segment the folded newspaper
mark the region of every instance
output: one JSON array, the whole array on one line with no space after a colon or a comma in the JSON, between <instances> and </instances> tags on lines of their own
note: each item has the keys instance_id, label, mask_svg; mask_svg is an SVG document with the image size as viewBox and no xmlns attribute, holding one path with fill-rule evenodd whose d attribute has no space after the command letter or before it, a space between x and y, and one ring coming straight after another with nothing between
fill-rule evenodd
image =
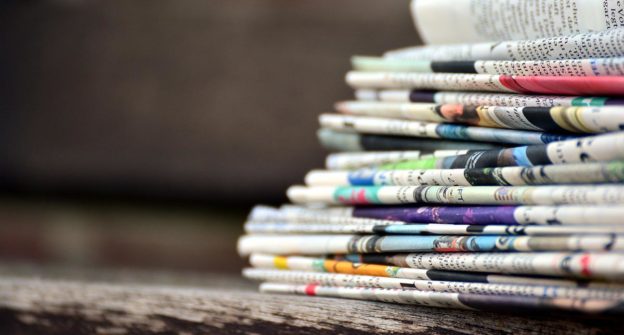
<instances>
[{"instance_id":1,"label":"folded newspaper","mask_svg":"<svg viewBox=\"0 0 624 335\"><path fill-rule=\"evenodd\" d=\"M498 311L559 310L580 313L624 314L624 24L619 15L624 11L624 1L572 0L543 0L531 2L484 0L413 0L410 9L418 31L426 44L383 52L376 56L354 56L346 81L354 90L355 99L336 102L335 113L320 115L318 137L322 146L331 151L323 167L315 167L301 179L306 185L293 185L286 191L291 204L254 207L245 223L245 235L238 240L238 252L249 259L250 267L243 269L243 276L260 282L260 292L355 299L450 308ZM443 18L453 18L452 29Z\"/></svg>"}]
</instances>

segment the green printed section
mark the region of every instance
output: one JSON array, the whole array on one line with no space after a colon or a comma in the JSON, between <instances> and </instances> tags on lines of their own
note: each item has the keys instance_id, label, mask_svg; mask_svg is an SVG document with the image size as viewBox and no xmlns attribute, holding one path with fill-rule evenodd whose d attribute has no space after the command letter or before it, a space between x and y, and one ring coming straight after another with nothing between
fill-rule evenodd
<instances>
[{"instance_id":1,"label":"green printed section","mask_svg":"<svg viewBox=\"0 0 624 335\"><path fill-rule=\"evenodd\" d=\"M383 165L377 168L380 170L403 170L426 169L435 169L439 159L434 157L431 158L407 161Z\"/></svg>"},{"instance_id":2,"label":"green printed section","mask_svg":"<svg viewBox=\"0 0 624 335\"><path fill-rule=\"evenodd\" d=\"M604 106L608 98L604 97L577 97L572 100L572 106L583 107L599 107Z\"/></svg>"},{"instance_id":3,"label":"green printed section","mask_svg":"<svg viewBox=\"0 0 624 335\"><path fill-rule=\"evenodd\" d=\"M337 187L334 193L334 200L346 204L376 204L380 203L377 194L381 186L361 187L356 187L344 186L342 187Z\"/></svg>"},{"instance_id":4,"label":"green printed section","mask_svg":"<svg viewBox=\"0 0 624 335\"><path fill-rule=\"evenodd\" d=\"M389 277L397 277L398 271L401 269L398 267L388 266L386 269L386 273L388 276Z\"/></svg>"},{"instance_id":5,"label":"green printed section","mask_svg":"<svg viewBox=\"0 0 624 335\"><path fill-rule=\"evenodd\" d=\"M428 73L432 72L429 61L387 59L379 57L357 56L352 56L351 62L354 69L360 71L377 71L400 72L415 72Z\"/></svg>"},{"instance_id":6,"label":"green printed section","mask_svg":"<svg viewBox=\"0 0 624 335\"><path fill-rule=\"evenodd\" d=\"M327 272L327 271L324 265L325 264L325 260L323 259L314 259L312 265L313 269L318 272Z\"/></svg>"},{"instance_id":7,"label":"green printed section","mask_svg":"<svg viewBox=\"0 0 624 335\"><path fill-rule=\"evenodd\" d=\"M614 161L608 163L606 169L607 174L606 179L613 182L617 182L624 181L624 161Z\"/></svg>"}]
</instances>

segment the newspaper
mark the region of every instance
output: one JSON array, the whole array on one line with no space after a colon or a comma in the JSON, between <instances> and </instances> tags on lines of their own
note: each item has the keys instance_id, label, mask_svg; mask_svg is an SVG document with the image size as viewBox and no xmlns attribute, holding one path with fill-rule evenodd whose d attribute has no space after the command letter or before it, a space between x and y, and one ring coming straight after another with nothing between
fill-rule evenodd
<instances>
[{"instance_id":1,"label":"newspaper","mask_svg":"<svg viewBox=\"0 0 624 335\"><path fill-rule=\"evenodd\" d=\"M389 72L363 72L351 71L346 74L346 81L353 89L417 89L440 90L472 91L532 94L577 95L608 95L619 96L624 95L624 77L618 76L587 77L565 76L520 76L477 74L439 73Z\"/></svg>"},{"instance_id":2,"label":"newspaper","mask_svg":"<svg viewBox=\"0 0 624 335\"><path fill-rule=\"evenodd\" d=\"M420 151L382 151L378 152L370 152L362 153L358 152L338 153L329 154L326 158L325 165L328 169L337 170L352 169L360 167L372 166L382 164L401 161L417 159L422 156ZM458 151L453 151L454 153L448 155L457 154Z\"/></svg>"},{"instance_id":3,"label":"newspaper","mask_svg":"<svg viewBox=\"0 0 624 335\"><path fill-rule=\"evenodd\" d=\"M511 310L515 311L528 310L535 312L541 310L553 310L572 311L590 313L615 313L620 314L624 312L619 302L611 300L573 299L537 297L452 293L433 292L414 290L365 288L361 287L341 287L321 286L314 284L303 285L282 283L262 283L259 290L264 293L293 294L378 301L395 303L419 305L434 307L492 311Z\"/></svg>"},{"instance_id":4,"label":"newspaper","mask_svg":"<svg viewBox=\"0 0 624 335\"><path fill-rule=\"evenodd\" d=\"M474 252L549 251L624 251L624 235L609 234L597 235L534 236L517 236L501 235L479 236L433 235L428 236L414 235L355 235L351 234L337 235L251 235L243 235L238 242L238 252L244 256L254 253L261 253L283 255L314 255L362 253L433 252L456 252L469 251Z\"/></svg>"},{"instance_id":5,"label":"newspaper","mask_svg":"<svg viewBox=\"0 0 624 335\"><path fill-rule=\"evenodd\" d=\"M509 61L490 61L486 60L468 61L435 61L411 59L397 59L378 57L354 56L351 60L353 69L357 71L384 72L407 72L430 73L467 73L497 75L540 76L578 76L582 77L593 76L624 76L624 57L579 59L543 60L533 61L529 60Z\"/></svg>"},{"instance_id":6,"label":"newspaper","mask_svg":"<svg viewBox=\"0 0 624 335\"><path fill-rule=\"evenodd\" d=\"M543 95L532 95L501 93L454 91L409 90L408 89L394 90L364 90L358 89L355 93L357 100L368 101L409 102L420 102L442 104L458 104L476 106L496 106L519 107L555 107L559 106L568 107L572 106L579 107L587 107L620 106L624 105L624 99L616 97L563 96Z\"/></svg>"},{"instance_id":7,"label":"newspaper","mask_svg":"<svg viewBox=\"0 0 624 335\"><path fill-rule=\"evenodd\" d=\"M529 285L519 284L498 284L449 281L436 281L395 278L329 273L320 273L296 271L247 268L243 270L244 277L254 280L278 283L303 284L312 284L337 287L363 287L370 288L416 290L422 291L456 293L513 296L542 297L572 299L588 299L611 300L624 302L624 290L620 289L577 288L562 286Z\"/></svg>"},{"instance_id":8,"label":"newspaper","mask_svg":"<svg viewBox=\"0 0 624 335\"><path fill-rule=\"evenodd\" d=\"M348 255L343 258L353 262L379 264L390 264L395 266L422 269L434 269L452 271L462 271L513 274L558 276L597 279L620 282L624 282L624 254L612 252L541 252L537 253L527 252L519 252L517 253L421 253L386 255Z\"/></svg>"},{"instance_id":9,"label":"newspaper","mask_svg":"<svg viewBox=\"0 0 624 335\"><path fill-rule=\"evenodd\" d=\"M590 107L515 107L493 106L478 106L454 104L439 105L430 103L371 102L355 101L346 101L335 104L336 111L344 114L385 118L394 118L433 122L440 122L461 123L475 126L543 131L587 133L598 133L614 131L619 131L624 128L624 106Z\"/></svg>"},{"instance_id":10,"label":"newspaper","mask_svg":"<svg viewBox=\"0 0 624 335\"><path fill-rule=\"evenodd\" d=\"M360 225L382 225L416 223L429 223L483 225L495 224L504 225L624 225L624 206L613 205L585 206L566 205L562 206L440 206L436 207L426 206L372 206L350 207L311 208L292 205L284 205L279 209L262 205L254 207L249 216L248 221L268 223L272 222L293 223Z\"/></svg>"},{"instance_id":11,"label":"newspaper","mask_svg":"<svg viewBox=\"0 0 624 335\"><path fill-rule=\"evenodd\" d=\"M460 140L466 140L520 144L542 144L576 138L578 136L530 131L467 126L463 125L403 120L386 118L333 114L321 114L318 121L322 127L339 131L355 131L363 133L389 135L406 136Z\"/></svg>"},{"instance_id":12,"label":"newspaper","mask_svg":"<svg viewBox=\"0 0 624 335\"><path fill-rule=\"evenodd\" d=\"M439 150L466 150L470 149L475 150L481 149L482 150L500 148L506 146L502 143L492 143L465 141L447 140L420 138L413 138L401 136L350 133L321 128L317 133L318 138L322 146L331 151L350 152L373 151L387 151L406 150L427 152L431 152Z\"/></svg>"},{"instance_id":13,"label":"newspaper","mask_svg":"<svg viewBox=\"0 0 624 335\"><path fill-rule=\"evenodd\" d=\"M503 60L518 61L529 60L555 60L624 57L624 28L615 28L605 31L584 33L534 39L510 40L503 40L499 42L467 43L457 44L429 45L405 48L386 52L383 57L394 59L405 59L439 61L462 61Z\"/></svg>"},{"instance_id":14,"label":"newspaper","mask_svg":"<svg viewBox=\"0 0 624 335\"><path fill-rule=\"evenodd\" d=\"M466 169L515 166L533 166L542 165L598 162L616 160L624 160L624 132L616 132L601 135L585 137L573 140L559 141L543 145L523 146L498 150L478 151L470 151L463 155L440 157L433 157L387 164L375 167L380 170L405 170L428 169Z\"/></svg>"},{"instance_id":15,"label":"newspaper","mask_svg":"<svg viewBox=\"0 0 624 335\"><path fill-rule=\"evenodd\" d=\"M298 204L358 205L381 204L409 204L428 203L459 204L492 205L541 205L592 204L596 205L607 204L624 204L624 185L582 185L574 186L570 185L544 186L337 186L317 186L313 187L297 186L291 186L287 191L287 195L291 202Z\"/></svg>"},{"instance_id":16,"label":"newspaper","mask_svg":"<svg viewBox=\"0 0 624 335\"><path fill-rule=\"evenodd\" d=\"M332 153L327 156L325 162L326 168L332 170L346 170L365 167L368 167L391 163L430 157L442 157L453 156L462 154L466 154L468 150L436 150L428 154L422 154L421 151L380 151L358 152L336 153Z\"/></svg>"},{"instance_id":17,"label":"newspaper","mask_svg":"<svg viewBox=\"0 0 624 335\"><path fill-rule=\"evenodd\" d=\"M308 186L414 186L426 185L461 186L483 186L490 185L511 186L561 184L620 183L624 182L624 161L578 163L524 167L475 168L471 169L428 169L406 170L379 170L372 168L365 168L353 171L327 170L312 170L306 174L305 181Z\"/></svg>"},{"instance_id":18,"label":"newspaper","mask_svg":"<svg viewBox=\"0 0 624 335\"><path fill-rule=\"evenodd\" d=\"M581 32L601 31L624 26L622 15L624 8L622 1L614 0L539 0L530 1L515 0L412 0L411 10L418 32L425 42L433 44L524 39L557 36Z\"/></svg>"},{"instance_id":19,"label":"newspaper","mask_svg":"<svg viewBox=\"0 0 624 335\"><path fill-rule=\"evenodd\" d=\"M481 283L551 286L566 287L579 287L617 289L621 289L623 284L582 280L565 278L538 276L526 276L453 271L390 266L378 264L356 263L348 261L332 259L300 256L278 256L262 254L252 254L249 259L250 264L255 268L289 270L312 272L325 272L382 277L424 280ZM363 255L367 257L372 255Z\"/></svg>"},{"instance_id":20,"label":"newspaper","mask_svg":"<svg viewBox=\"0 0 624 335\"><path fill-rule=\"evenodd\" d=\"M569 234L584 234L588 235L597 234L607 234L611 233L624 234L624 225L615 226L611 225L590 224L586 226L574 225L541 226L505 225L478 225L444 224L437 223L429 224L401 224L377 225L368 223L364 224L343 224L309 223L265 222L259 222L247 221L243 227L248 234L372 234L395 235L426 235L433 234L446 235L506 235L559 236Z\"/></svg>"}]
</instances>

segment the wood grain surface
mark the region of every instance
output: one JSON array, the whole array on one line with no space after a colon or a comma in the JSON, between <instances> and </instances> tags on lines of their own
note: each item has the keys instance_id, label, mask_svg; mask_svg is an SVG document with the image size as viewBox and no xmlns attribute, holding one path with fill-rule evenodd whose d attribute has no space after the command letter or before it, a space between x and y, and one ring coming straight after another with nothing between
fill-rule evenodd
<instances>
[{"instance_id":1,"label":"wood grain surface","mask_svg":"<svg viewBox=\"0 0 624 335\"><path fill-rule=\"evenodd\" d=\"M374 332L383 334L398 333L433 334L623 334L624 326L617 318L566 314L539 315L487 313L327 298L262 294L256 291L256 285L237 277L197 275L177 275L158 273L113 273L102 271L89 276L79 272L45 271L51 275L26 274L22 271L15 271L16 276L4 267L0 272L0 333L5 334L280 334L304 333L361 334ZM80 279L60 279L64 277L75 277Z\"/></svg>"}]
</instances>

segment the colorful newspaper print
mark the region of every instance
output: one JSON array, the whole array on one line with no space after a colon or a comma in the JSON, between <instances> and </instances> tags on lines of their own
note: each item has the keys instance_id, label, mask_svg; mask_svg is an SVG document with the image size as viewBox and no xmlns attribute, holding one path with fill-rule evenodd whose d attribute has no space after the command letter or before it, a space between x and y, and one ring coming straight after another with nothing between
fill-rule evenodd
<instances>
[{"instance_id":1,"label":"colorful newspaper print","mask_svg":"<svg viewBox=\"0 0 624 335\"><path fill-rule=\"evenodd\" d=\"M389 163L408 160L418 159L423 156L420 151L380 151L376 152L363 152L333 153L328 155L325 161L325 165L328 169L337 170L352 169ZM446 156L454 155L464 153L465 151L454 150Z\"/></svg>"},{"instance_id":2,"label":"colorful newspaper print","mask_svg":"<svg viewBox=\"0 0 624 335\"><path fill-rule=\"evenodd\" d=\"M430 153L424 154L419 151L383 151L361 152L333 153L329 154L326 158L325 163L326 168L332 170L346 170L392 163L397 162L417 159L425 157L442 157L453 156L467 153L469 150L437 150Z\"/></svg>"},{"instance_id":3,"label":"colorful newspaper print","mask_svg":"<svg viewBox=\"0 0 624 335\"><path fill-rule=\"evenodd\" d=\"M461 125L426 122L373 117L357 116L334 114L322 114L319 118L320 125L325 128L341 131L355 131L363 133L406 136L460 140L468 140L488 142L496 142L516 144L541 144L572 139L578 137L573 135L564 135L530 131L465 126Z\"/></svg>"},{"instance_id":4,"label":"colorful newspaper print","mask_svg":"<svg viewBox=\"0 0 624 335\"><path fill-rule=\"evenodd\" d=\"M376 57L354 56L351 61L354 70L359 71L382 72L405 72L428 73L465 73L497 75L540 76L577 76L581 77L592 76L624 76L624 57L556 60L534 61L527 60L517 61L434 61L410 59L396 59Z\"/></svg>"},{"instance_id":5,"label":"colorful newspaper print","mask_svg":"<svg viewBox=\"0 0 624 335\"><path fill-rule=\"evenodd\" d=\"M253 268L243 269L244 277L262 281L261 292L299 294L479 310L556 310L620 314L624 312L624 106L624 25L618 19L624 6L621 0L538 0L522 5L520 0L413 0L412 6L426 42L493 41L484 43L428 46L389 51L382 57L353 57L354 70L346 74L346 82L355 89L356 101L339 102L335 107L339 114L320 115L319 139L326 149L349 152L328 155L325 170L311 171L306 177L307 186L291 186L286 193L293 204L276 208L257 206L251 211L237 246L239 254L248 257ZM443 14L452 12L470 15L455 15L455 25L448 25ZM425 204L449 204L440 206L421 206ZM541 36L557 36L529 40Z\"/></svg>"},{"instance_id":6,"label":"colorful newspaper print","mask_svg":"<svg viewBox=\"0 0 624 335\"><path fill-rule=\"evenodd\" d=\"M467 169L514 166L530 166L556 164L581 163L617 160L624 160L624 131L595 136L590 136L572 140L560 141L542 145L525 146L495 150L469 152L463 155L421 159L390 164L376 167L380 170L406 170L429 169Z\"/></svg>"},{"instance_id":7,"label":"colorful newspaper print","mask_svg":"<svg viewBox=\"0 0 624 335\"><path fill-rule=\"evenodd\" d=\"M619 183L624 182L624 161L584 163L537 166L533 167L510 167L463 169L428 169L406 170L380 170L369 168L351 171L313 170L308 173L305 178L306 184L310 186L410 186L429 185L458 186L485 186L490 185L511 186L561 184L606 183Z\"/></svg>"},{"instance_id":8,"label":"colorful newspaper print","mask_svg":"<svg viewBox=\"0 0 624 335\"><path fill-rule=\"evenodd\" d=\"M611 289L581 288L535 285L513 284L498 284L444 281L440 281L405 279L330 273L320 273L297 271L245 268L242 275L250 280L265 281L277 283L304 284L312 284L337 287L363 287L387 289L398 289L453 293L495 295L579 299L589 299L610 300L624 302L624 289Z\"/></svg>"},{"instance_id":9,"label":"colorful newspaper print","mask_svg":"<svg viewBox=\"0 0 624 335\"><path fill-rule=\"evenodd\" d=\"M252 235L242 236L238 242L238 250L241 255L249 255L253 253L261 253L283 255L314 255L362 253L423 252L469 252L552 251L624 251L624 238L620 235L611 234L595 235L543 236L510 236L506 235L476 236L434 235L429 236L413 235L315 235Z\"/></svg>"},{"instance_id":10,"label":"colorful newspaper print","mask_svg":"<svg viewBox=\"0 0 624 335\"><path fill-rule=\"evenodd\" d=\"M579 185L577 186L471 186L342 186L337 187L325 186L306 187L302 186L293 186L288 189L287 194L291 202L299 204L323 204L332 205L343 204L350 205L427 203L498 205L513 204L540 205L589 204L624 204L624 185Z\"/></svg>"},{"instance_id":11,"label":"colorful newspaper print","mask_svg":"<svg viewBox=\"0 0 624 335\"><path fill-rule=\"evenodd\" d=\"M501 143L493 143L462 141L433 139L383 135L365 134L338 132L333 130L321 128L316 134L322 146L331 151L346 151L353 152L368 151L407 150L416 150L424 152L432 152L438 150L484 150L504 147L505 145Z\"/></svg>"},{"instance_id":12,"label":"colorful newspaper print","mask_svg":"<svg viewBox=\"0 0 624 335\"><path fill-rule=\"evenodd\" d=\"M440 270L390 266L378 264L355 263L350 261L322 258L295 256L279 256L259 254L252 254L248 260L254 268L304 271L309 272L325 272L380 277L443 281L501 284L534 285L566 287L580 287L618 289L623 287L619 284L596 282L549 277L534 277L468 272Z\"/></svg>"},{"instance_id":13,"label":"colorful newspaper print","mask_svg":"<svg viewBox=\"0 0 624 335\"><path fill-rule=\"evenodd\" d=\"M624 234L624 225L618 226L594 224L586 226L540 226L506 225L472 225L450 224L394 224L386 225L364 224L317 224L311 223L257 222L249 221L244 224L245 231L249 234L370 234L393 235L427 235L431 234L470 235L508 235L557 236L569 234L607 234L611 233Z\"/></svg>"},{"instance_id":14,"label":"colorful newspaper print","mask_svg":"<svg viewBox=\"0 0 624 335\"><path fill-rule=\"evenodd\" d=\"M489 224L522 225L532 224L551 225L587 225L596 224L615 225L624 224L621 218L624 217L624 207L620 206L462 206L436 207L426 206L420 207L384 206L382 207L356 207L351 209L350 214L355 218L369 218L383 220L382 222L389 220L396 220L401 222L420 223L426 223L433 222L449 224L481 224L485 225Z\"/></svg>"},{"instance_id":15,"label":"colorful newspaper print","mask_svg":"<svg viewBox=\"0 0 624 335\"><path fill-rule=\"evenodd\" d=\"M559 106L568 107L572 106L583 107L620 106L624 105L624 99L613 97L558 96L546 95L531 95L477 92L414 90L356 90L356 100L369 101L408 102L426 103L447 104L456 104L478 106L534 107L555 107Z\"/></svg>"},{"instance_id":16,"label":"colorful newspaper print","mask_svg":"<svg viewBox=\"0 0 624 335\"><path fill-rule=\"evenodd\" d=\"M410 47L386 52L383 57L394 59L407 59L437 61L468 61L491 60L509 60L513 61L532 60L557 60L619 57L624 56L624 28L615 28L605 31L561 36L528 40L446 45Z\"/></svg>"},{"instance_id":17,"label":"colorful newspaper print","mask_svg":"<svg viewBox=\"0 0 624 335\"><path fill-rule=\"evenodd\" d=\"M477 106L453 104L440 105L429 103L373 102L359 101L347 101L335 104L336 111L344 114L385 118L392 118L405 119L429 122L440 122L461 123L475 126L524 130L560 132L591 133L599 133L624 130L624 106L590 107L512 107L490 106Z\"/></svg>"},{"instance_id":18,"label":"colorful newspaper print","mask_svg":"<svg viewBox=\"0 0 624 335\"><path fill-rule=\"evenodd\" d=\"M313 284L303 285L280 283L264 283L260 285L260 292L271 293L293 294L354 299L420 305L432 307L453 308L476 310L504 311L506 310L516 312L524 310L530 311L549 310L559 310L592 313L623 313L624 309L619 302L610 300L565 299L561 298L532 297L453 293L432 292L413 290L365 288L359 287L339 287L321 286Z\"/></svg>"},{"instance_id":19,"label":"colorful newspaper print","mask_svg":"<svg viewBox=\"0 0 624 335\"><path fill-rule=\"evenodd\" d=\"M612 205L588 206L439 206L372 206L350 207L335 207L316 209L290 205L285 205L278 209L265 206L256 206L249 215L248 221L259 223L281 222L286 223L302 223L344 225L375 225L379 226L395 224L418 223L461 224L474 225L587 225L624 225L624 206Z\"/></svg>"},{"instance_id":20,"label":"colorful newspaper print","mask_svg":"<svg viewBox=\"0 0 624 335\"><path fill-rule=\"evenodd\" d=\"M368 167L416 159L434 157L445 157L466 154L469 150L436 150L428 154L423 154L419 151L385 151L359 152L337 153L332 153L327 156L325 162L326 168L330 170L348 170L358 168Z\"/></svg>"},{"instance_id":21,"label":"colorful newspaper print","mask_svg":"<svg viewBox=\"0 0 624 335\"><path fill-rule=\"evenodd\" d=\"M519 76L476 74L438 73L388 72L361 72L351 71L346 74L346 81L353 89L418 89L472 91L532 94L587 95L624 95L624 77L614 76L591 77L555 76Z\"/></svg>"},{"instance_id":22,"label":"colorful newspaper print","mask_svg":"<svg viewBox=\"0 0 624 335\"><path fill-rule=\"evenodd\" d=\"M597 279L620 282L624 281L624 254L609 252L543 252L535 253L519 252L517 253L421 253L386 255L367 254L363 255L348 255L343 258L353 262L377 264L390 264L395 266L422 269L434 269L452 271L461 271L495 273L533 275L540 275L574 277L590 279Z\"/></svg>"}]
</instances>

